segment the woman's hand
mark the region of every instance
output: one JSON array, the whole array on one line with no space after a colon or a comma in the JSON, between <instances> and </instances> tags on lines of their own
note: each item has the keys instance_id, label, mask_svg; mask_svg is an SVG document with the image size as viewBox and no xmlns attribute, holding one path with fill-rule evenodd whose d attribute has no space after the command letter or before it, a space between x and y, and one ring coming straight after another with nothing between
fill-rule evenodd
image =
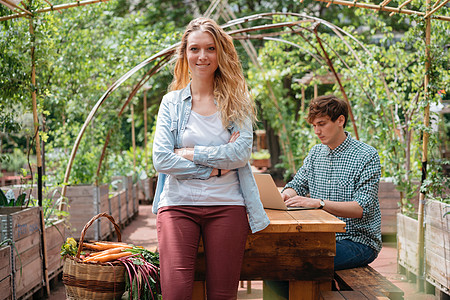
<instances>
[{"instance_id":1,"label":"woman's hand","mask_svg":"<svg viewBox=\"0 0 450 300\"><path fill-rule=\"evenodd\" d=\"M228 143L232 143L235 142L240 135L239 131L236 131L231 135L229 140ZM210 177L217 176L218 176L218 169L214 168L212 172L211 173ZM225 169L221 169L221 176L227 174L230 170Z\"/></svg>"},{"instance_id":2,"label":"woman's hand","mask_svg":"<svg viewBox=\"0 0 450 300\"><path fill-rule=\"evenodd\" d=\"M194 155L194 148L179 148L174 150L175 154L180 156L191 161L193 161ZM229 143L231 143L235 142L240 135L239 131L235 131L237 132L232 133L228 142ZM217 176L218 174L218 169L213 169L212 173L211 171L210 177ZM221 170L221 175L223 175L227 174L230 170L222 169Z\"/></svg>"},{"instance_id":3,"label":"woman's hand","mask_svg":"<svg viewBox=\"0 0 450 300\"><path fill-rule=\"evenodd\" d=\"M174 153L182 157L191 161L193 161L194 153L194 148L179 148L174 150Z\"/></svg>"},{"instance_id":4,"label":"woman's hand","mask_svg":"<svg viewBox=\"0 0 450 300\"><path fill-rule=\"evenodd\" d=\"M235 142L240 135L239 131L234 132L232 135L231 135L229 140L228 143L232 143Z\"/></svg>"}]
</instances>

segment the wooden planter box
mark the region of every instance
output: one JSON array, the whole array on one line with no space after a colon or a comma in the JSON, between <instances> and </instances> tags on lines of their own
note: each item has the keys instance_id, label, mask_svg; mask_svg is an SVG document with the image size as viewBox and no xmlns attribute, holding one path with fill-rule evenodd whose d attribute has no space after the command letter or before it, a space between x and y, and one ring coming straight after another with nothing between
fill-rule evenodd
<instances>
[{"instance_id":1,"label":"wooden planter box","mask_svg":"<svg viewBox=\"0 0 450 300\"><path fill-rule=\"evenodd\" d=\"M27 297L42 287L43 277L43 272L41 246L41 221L40 219L41 211L39 207L22 208L20 207L4 207L0 209L2 240L11 239L14 243L17 252L14 250L12 254L12 275L11 280L14 280L13 294L16 298Z\"/></svg>"},{"instance_id":2,"label":"wooden planter box","mask_svg":"<svg viewBox=\"0 0 450 300\"><path fill-rule=\"evenodd\" d=\"M100 213L105 212L109 212L109 188L108 183L100 186L88 185L67 186L66 192L66 196L68 200L69 224L70 230L66 230L66 237L70 237L79 238L82 230L86 223L90 221L91 218ZM99 218L86 232L85 240L105 240L111 233L108 219L104 218Z\"/></svg>"},{"instance_id":3,"label":"wooden planter box","mask_svg":"<svg viewBox=\"0 0 450 300\"><path fill-rule=\"evenodd\" d=\"M136 215L137 216L139 209L139 201L138 197L139 189L138 183L135 183L133 186L133 215L132 213L133 219Z\"/></svg>"},{"instance_id":4,"label":"wooden planter box","mask_svg":"<svg viewBox=\"0 0 450 300\"><path fill-rule=\"evenodd\" d=\"M0 296L0 300L7 300L12 299L13 293L11 283L11 246L5 246L0 248L0 292L1 290Z\"/></svg>"},{"instance_id":5,"label":"wooden planter box","mask_svg":"<svg viewBox=\"0 0 450 300\"><path fill-rule=\"evenodd\" d=\"M47 257L47 268L49 280L50 280L57 276L62 270L64 262L61 258L60 254L61 248L65 241L65 228L64 220L60 220L47 227L46 225L45 232L46 245Z\"/></svg>"},{"instance_id":6,"label":"wooden planter box","mask_svg":"<svg viewBox=\"0 0 450 300\"><path fill-rule=\"evenodd\" d=\"M393 182L384 181L381 179L380 181L378 194L381 213L381 229L382 235L395 235L397 231L397 215L400 211L399 203L401 200L400 190L399 192ZM410 200L417 209L418 199L418 191L415 196ZM419 184L417 181L417 187Z\"/></svg>"},{"instance_id":7,"label":"wooden planter box","mask_svg":"<svg viewBox=\"0 0 450 300\"><path fill-rule=\"evenodd\" d=\"M156 188L157 177L150 177L143 180L138 181L138 197L139 203L144 204L152 204L154 195Z\"/></svg>"},{"instance_id":8,"label":"wooden planter box","mask_svg":"<svg viewBox=\"0 0 450 300\"><path fill-rule=\"evenodd\" d=\"M125 189L118 193L120 206L120 211L119 222L121 225L125 225L126 224L128 220L127 209L127 190Z\"/></svg>"},{"instance_id":9,"label":"wooden planter box","mask_svg":"<svg viewBox=\"0 0 450 300\"><path fill-rule=\"evenodd\" d=\"M450 212L450 205L442 202L428 200L426 204L425 209L425 218L426 222L425 231L425 272L426 280L443 292L449 295L450 293L450 214L445 215L445 213Z\"/></svg>"},{"instance_id":10,"label":"wooden planter box","mask_svg":"<svg viewBox=\"0 0 450 300\"><path fill-rule=\"evenodd\" d=\"M271 164L270 159L254 159L252 162L252 164L254 167L259 169L264 168L270 168L271 166Z\"/></svg>"},{"instance_id":11,"label":"wooden planter box","mask_svg":"<svg viewBox=\"0 0 450 300\"><path fill-rule=\"evenodd\" d=\"M395 235L397 231L397 214L399 211L399 207L398 203L401 199L400 192L396 189L395 185L391 182L380 181L378 194L381 213L381 233L384 235Z\"/></svg>"},{"instance_id":12,"label":"wooden planter box","mask_svg":"<svg viewBox=\"0 0 450 300\"><path fill-rule=\"evenodd\" d=\"M418 274L418 233L417 235L418 227L418 221L412 218L399 213L397 215L397 240L398 262L399 265L417 276Z\"/></svg>"},{"instance_id":13,"label":"wooden planter box","mask_svg":"<svg viewBox=\"0 0 450 300\"><path fill-rule=\"evenodd\" d=\"M134 185L132 180L132 176L128 176L127 179L126 192L127 190L127 218L130 219L131 219L134 213L134 204L133 206L134 198Z\"/></svg>"},{"instance_id":14,"label":"wooden planter box","mask_svg":"<svg viewBox=\"0 0 450 300\"><path fill-rule=\"evenodd\" d=\"M110 196L108 200L109 202L109 211L111 216L112 216L118 225L120 222L120 197L118 192L116 192L111 195ZM114 232L114 229L111 223L112 222L109 222L109 226L111 231Z\"/></svg>"}]
</instances>

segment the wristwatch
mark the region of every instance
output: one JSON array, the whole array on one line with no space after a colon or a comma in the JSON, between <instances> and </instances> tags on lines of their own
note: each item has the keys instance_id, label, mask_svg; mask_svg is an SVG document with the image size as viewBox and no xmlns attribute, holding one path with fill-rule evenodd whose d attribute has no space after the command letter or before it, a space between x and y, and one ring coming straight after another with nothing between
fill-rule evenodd
<instances>
[{"instance_id":1,"label":"wristwatch","mask_svg":"<svg viewBox=\"0 0 450 300\"><path fill-rule=\"evenodd\" d=\"M322 208L326 205L325 204L324 200L320 199L320 203L319 201L320 205L321 206L317 209L324 209Z\"/></svg>"}]
</instances>

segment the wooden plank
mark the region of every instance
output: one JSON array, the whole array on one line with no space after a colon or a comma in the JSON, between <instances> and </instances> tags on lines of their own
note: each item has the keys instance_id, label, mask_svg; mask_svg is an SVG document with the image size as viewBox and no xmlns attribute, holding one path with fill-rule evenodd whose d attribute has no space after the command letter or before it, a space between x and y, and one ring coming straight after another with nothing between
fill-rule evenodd
<instances>
[{"instance_id":1,"label":"wooden plank","mask_svg":"<svg viewBox=\"0 0 450 300\"><path fill-rule=\"evenodd\" d=\"M429 281L439 289L449 293L450 285L450 216L444 214L450 210L450 205L436 201L427 201L425 209L426 218L425 237L425 274L428 281Z\"/></svg>"},{"instance_id":2,"label":"wooden plank","mask_svg":"<svg viewBox=\"0 0 450 300\"><path fill-rule=\"evenodd\" d=\"M433 227L428 225L425 230L425 240L426 250L434 253L444 258L450 259L450 235L448 230L440 228Z\"/></svg>"},{"instance_id":3,"label":"wooden plank","mask_svg":"<svg viewBox=\"0 0 450 300\"><path fill-rule=\"evenodd\" d=\"M418 269L418 261L417 257L418 253L417 244L417 232L418 224L417 220L411 218L401 214L397 214L397 238L398 260L399 264L407 269L417 275Z\"/></svg>"},{"instance_id":4,"label":"wooden plank","mask_svg":"<svg viewBox=\"0 0 450 300\"><path fill-rule=\"evenodd\" d=\"M199 300L206 300L206 285L204 281L194 281L193 294L192 299Z\"/></svg>"},{"instance_id":5,"label":"wooden plank","mask_svg":"<svg viewBox=\"0 0 450 300\"><path fill-rule=\"evenodd\" d=\"M378 297L387 297L390 299L403 299L403 291L375 270L369 266L363 267L344 270L335 271L335 277L339 284L344 283L353 290L360 291L366 296L371 295Z\"/></svg>"},{"instance_id":6,"label":"wooden plank","mask_svg":"<svg viewBox=\"0 0 450 300\"><path fill-rule=\"evenodd\" d=\"M425 207L426 222L427 226L430 225L434 227L443 228L450 230L450 215L443 216L448 212L450 212L450 205L442 202L428 200Z\"/></svg>"},{"instance_id":7,"label":"wooden plank","mask_svg":"<svg viewBox=\"0 0 450 300\"><path fill-rule=\"evenodd\" d=\"M48 273L51 274L63 266L64 262L60 255L60 248L55 247L53 248L48 250L47 253L47 265Z\"/></svg>"},{"instance_id":8,"label":"wooden plank","mask_svg":"<svg viewBox=\"0 0 450 300\"><path fill-rule=\"evenodd\" d=\"M387 216L388 217L394 217L394 220L396 220L396 216L398 212L399 214L399 209L386 209L384 210L383 210L382 214L382 218Z\"/></svg>"},{"instance_id":9,"label":"wooden plank","mask_svg":"<svg viewBox=\"0 0 450 300\"><path fill-rule=\"evenodd\" d=\"M393 182L380 181L379 184L379 193L386 192L397 192L399 195L400 193L396 188L396 187Z\"/></svg>"},{"instance_id":10,"label":"wooden plank","mask_svg":"<svg viewBox=\"0 0 450 300\"><path fill-rule=\"evenodd\" d=\"M22 267L22 270L27 267L27 265L36 260L41 261L42 264L40 249L41 249L41 236L39 232L36 232L31 235L15 243L15 245L19 253L13 251L15 270L19 272Z\"/></svg>"},{"instance_id":11,"label":"wooden plank","mask_svg":"<svg viewBox=\"0 0 450 300\"><path fill-rule=\"evenodd\" d=\"M359 291L340 291L341 295L347 300L360 300L367 299L367 298L364 294ZM380 300L382 299L380 298L379 298ZM384 298L383 296L382 298Z\"/></svg>"},{"instance_id":12,"label":"wooden plank","mask_svg":"<svg viewBox=\"0 0 450 300\"><path fill-rule=\"evenodd\" d=\"M134 192L133 211L133 215L138 212L139 208L139 199L138 195L140 191L140 188L137 183L134 186Z\"/></svg>"},{"instance_id":13,"label":"wooden plank","mask_svg":"<svg viewBox=\"0 0 450 300\"><path fill-rule=\"evenodd\" d=\"M359 292L363 295L368 299L371 300L387 300L392 299L397 300L403 300L403 295L401 298L395 297L392 298L384 296L383 294L375 291L375 292L371 289L369 290L363 289Z\"/></svg>"},{"instance_id":14,"label":"wooden plank","mask_svg":"<svg viewBox=\"0 0 450 300\"><path fill-rule=\"evenodd\" d=\"M116 222L116 224L119 220L119 197L117 193L114 195L109 199L110 203L111 211L110 209L110 214L114 219Z\"/></svg>"},{"instance_id":15,"label":"wooden plank","mask_svg":"<svg viewBox=\"0 0 450 300\"><path fill-rule=\"evenodd\" d=\"M425 265L426 277L440 284L444 287L450 287L450 279L449 275L450 265L450 257L445 258L436 253L432 252L427 249L426 256L426 263Z\"/></svg>"},{"instance_id":16,"label":"wooden plank","mask_svg":"<svg viewBox=\"0 0 450 300\"><path fill-rule=\"evenodd\" d=\"M282 211L266 209L266 212L271 222L270 226L269 226L261 232L336 232L345 232L345 223L332 215L323 210L310 210L288 211Z\"/></svg>"},{"instance_id":17,"label":"wooden plank","mask_svg":"<svg viewBox=\"0 0 450 300\"><path fill-rule=\"evenodd\" d=\"M94 194L94 190L92 185L68 185L66 189L66 197L70 199L70 198L74 197L75 198L90 198L92 199Z\"/></svg>"},{"instance_id":18,"label":"wooden plank","mask_svg":"<svg viewBox=\"0 0 450 300\"><path fill-rule=\"evenodd\" d=\"M391 210L393 211L389 211L386 215L386 211L382 212L381 219L381 230L382 234L395 234L397 231L397 211Z\"/></svg>"},{"instance_id":19,"label":"wooden plank","mask_svg":"<svg viewBox=\"0 0 450 300\"><path fill-rule=\"evenodd\" d=\"M0 292L1 290L0 296L0 300L8 300L12 299L11 279L11 276L8 276L0 280Z\"/></svg>"},{"instance_id":20,"label":"wooden plank","mask_svg":"<svg viewBox=\"0 0 450 300\"><path fill-rule=\"evenodd\" d=\"M14 241L18 241L32 234L41 230L40 211L40 207L29 207L31 208L22 209L18 211L11 214L12 222L12 237Z\"/></svg>"},{"instance_id":21,"label":"wooden plank","mask_svg":"<svg viewBox=\"0 0 450 300\"><path fill-rule=\"evenodd\" d=\"M52 225L45 228L46 234L46 245L47 249L51 249L55 247L60 248L61 248L61 246L65 241L65 229L64 220L59 220Z\"/></svg>"},{"instance_id":22,"label":"wooden plank","mask_svg":"<svg viewBox=\"0 0 450 300\"><path fill-rule=\"evenodd\" d=\"M320 291L318 282L314 281L310 281L302 280L304 281L291 280L289 283L289 299L295 300L308 299L319 299L320 295Z\"/></svg>"},{"instance_id":23,"label":"wooden plank","mask_svg":"<svg viewBox=\"0 0 450 300\"><path fill-rule=\"evenodd\" d=\"M11 274L11 247L9 246L3 246L0 250L0 280L2 280L7 277Z\"/></svg>"},{"instance_id":24,"label":"wooden plank","mask_svg":"<svg viewBox=\"0 0 450 300\"><path fill-rule=\"evenodd\" d=\"M56 271L63 266L63 261L60 255L60 250L65 241L65 230L64 221L60 220L53 225L45 228L46 232L46 238L47 256L46 260L48 273L51 274Z\"/></svg>"},{"instance_id":25,"label":"wooden plank","mask_svg":"<svg viewBox=\"0 0 450 300\"><path fill-rule=\"evenodd\" d=\"M42 262L40 259L36 259L28 264L26 267L22 269L22 275L19 271L15 273L16 295L18 299L28 292L32 290L38 286L42 285L43 277L42 266Z\"/></svg>"},{"instance_id":26,"label":"wooden plank","mask_svg":"<svg viewBox=\"0 0 450 300\"><path fill-rule=\"evenodd\" d=\"M127 210L127 194L126 190L123 190L120 194L120 221L119 219L120 224L124 224L128 219Z\"/></svg>"},{"instance_id":27,"label":"wooden plank","mask_svg":"<svg viewBox=\"0 0 450 300\"><path fill-rule=\"evenodd\" d=\"M342 294L338 291L320 291L320 300L345 300L345 299ZM359 299L363 299L365 298L361 298Z\"/></svg>"},{"instance_id":28,"label":"wooden plank","mask_svg":"<svg viewBox=\"0 0 450 300\"><path fill-rule=\"evenodd\" d=\"M240 280L259 280L263 279L278 280L309 280L330 281L333 277L333 264L335 252L335 237L334 233L291 233L277 234L269 233L267 234L260 233L248 236L244 256ZM200 243L196 265L196 280L203 280L205 273L205 264L204 251Z\"/></svg>"},{"instance_id":29,"label":"wooden plank","mask_svg":"<svg viewBox=\"0 0 450 300\"><path fill-rule=\"evenodd\" d=\"M321 290L320 293L320 299L327 300L364 300L368 299L364 294L359 291L325 291ZM386 297L379 297L376 299L389 299Z\"/></svg>"}]
</instances>

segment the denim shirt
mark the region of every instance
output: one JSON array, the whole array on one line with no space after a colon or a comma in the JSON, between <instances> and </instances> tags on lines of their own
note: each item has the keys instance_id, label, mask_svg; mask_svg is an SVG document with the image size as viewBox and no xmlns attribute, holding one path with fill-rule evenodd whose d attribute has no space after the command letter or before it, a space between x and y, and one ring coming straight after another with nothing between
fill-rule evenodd
<instances>
[{"instance_id":1,"label":"denim shirt","mask_svg":"<svg viewBox=\"0 0 450 300\"><path fill-rule=\"evenodd\" d=\"M153 204L153 213L157 214L160 197L167 175L174 176L179 180L198 179L208 179L213 169L237 169L240 186L248 215L250 227L253 233L260 231L267 227L270 222L261 203L257 186L253 176L249 162L252 146L253 137L251 121L247 119L241 127L236 124L230 124L227 129L231 132L240 131L240 136L235 142L217 146L195 146L193 162L175 154L174 149L181 148L182 137L191 112L192 102L190 83L183 89L170 92L163 97L159 110L153 147L153 163L158 175L157 186Z\"/></svg>"}]
</instances>

